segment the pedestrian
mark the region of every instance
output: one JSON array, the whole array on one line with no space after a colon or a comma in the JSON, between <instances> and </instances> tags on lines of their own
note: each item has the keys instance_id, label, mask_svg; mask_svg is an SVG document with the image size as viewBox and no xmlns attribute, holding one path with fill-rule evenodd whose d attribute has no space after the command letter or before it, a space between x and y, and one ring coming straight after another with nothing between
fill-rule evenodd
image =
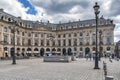
<instances>
[{"instance_id":1,"label":"pedestrian","mask_svg":"<svg viewBox=\"0 0 120 80\"><path fill-rule=\"evenodd\" d=\"M86 60L88 60L88 56L90 55L86 54Z\"/></svg>"},{"instance_id":2,"label":"pedestrian","mask_svg":"<svg viewBox=\"0 0 120 80\"><path fill-rule=\"evenodd\" d=\"M105 55L105 59L107 57L106 53Z\"/></svg>"},{"instance_id":3,"label":"pedestrian","mask_svg":"<svg viewBox=\"0 0 120 80\"><path fill-rule=\"evenodd\" d=\"M112 57L110 53L109 58L109 60L112 64Z\"/></svg>"},{"instance_id":4,"label":"pedestrian","mask_svg":"<svg viewBox=\"0 0 120 80\"><path fill-rule=\"evenodd\" d=\"M95 53L93 53L93 60L95 60Z\"/></svg>"},{"instance_id":5,"label":"pedestrian","mask_svg":"<svg viewBox=\"0 0 120 80\"><path fill-rule=\"evenodd\" d=\"M91 62L92 55L90 52L89 55L90 60Z\"/></svg>"}]
</instances>

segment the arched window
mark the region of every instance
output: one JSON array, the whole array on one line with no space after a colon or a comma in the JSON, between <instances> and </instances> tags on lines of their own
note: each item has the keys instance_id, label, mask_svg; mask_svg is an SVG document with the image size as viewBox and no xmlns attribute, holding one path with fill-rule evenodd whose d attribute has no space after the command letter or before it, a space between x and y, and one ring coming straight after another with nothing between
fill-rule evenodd
<instances>
[{"instance_id":1,"label":"arched window","mask_svg":"<svg viewBox=\"0 0 120 80\"><path fill-rule=\"evenodd\" d=\"M11 18L8 18L8 21L11 22Z\"/></svg>"}]
</instances>

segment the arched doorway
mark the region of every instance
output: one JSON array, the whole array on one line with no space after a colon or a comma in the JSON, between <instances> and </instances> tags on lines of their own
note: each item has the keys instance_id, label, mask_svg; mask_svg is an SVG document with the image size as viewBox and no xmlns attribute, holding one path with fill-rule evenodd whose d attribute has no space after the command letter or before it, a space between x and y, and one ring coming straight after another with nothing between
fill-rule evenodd
<instances>
[{"instance_id":1,"label":"arched doorway","mask_svg":"<svg viewBox=\"0 0 120 80\"><path fill-rule=\"evenodd\" d=\"M56 53L56 49L54 47L52 50L52 54L55 55Z\"/></svg>"},{"instance_id":2,"label":"arched doorway","mask_svg":"<svg viewBox=\"0 0 120 80\"><path fill-rule=\"evenodd\" d=\"M66 49L64 48L62 49L63 55L66 55Z\"/></svg>"},{"instance_id":3,"label":"arched doorway","mask_svg":"<svg viewBox=\"0 0 120 80\"><path fill-rule=\"evenodd\" d=\"M38 49L38 48L35 48L34 51L34 56L39 56L38 52L39 54Z\"/></svg>"},{"instance_id":4,"label":"arched doorway","mask_svg":"<svg viewBox=\"0 0 120 80\"><path fill-rule=\"evenodd\" d=\"M22 56L25 56L25 50L26 49L22 48Z\"/></svg>"},{"instance_id":5,"label":"arched doorway","mask_svg":"<svg viewBox=\"0 0 120 80\"><path fill-rule=\"evenodd\" d=\"M15 55L20 56L19 51L20 53L20 48L17 48L17 54Z\"/></svg>"},{"instance_id":6,"label":"arched doorway","mask_svg":"<svg viewBox=\"0 0 120 80\"><path fill-rule=\"evenodd\" d=\"M70 48L68 48L68 55L72 55L72 49Z\"/></svg>"},{"instance_id":7,"label":"arched doorway","mask_svg":"<svg viewBox=\"0 0 120 80\"><path fill-rule=\"evenodd\" d=\"M5 55L3 55L4 57L8 57L8 49L9 48L5 47L4 48ZM3 52L3 54L4 54L4 53Z\"/></svg>"},{"instance_id":8,"label":"arched doorway","mask_svg":"<svg viewBox=\"0 0 120 80\"><path fill-rule=\"evenodd\" d=\"M15 51L13 47L10 49L11 58L12 56L13 58L14 51Z\"/></svg>"},{"instance_id":9,"label":"arched doorway","mask_svg":"<svg viewBox=\"0 0 120 80\"><path fill-rule=\"evenodd\" d=\"M88 47L86 48L85 49L85 55L89 54L90 50Z\"/></svg>"},{"instance_id":10,"label":"arched doorway","mask_svg":"<svg viewBox=\"0 0 120 80\"><path fill-rule=\"evenodd\" d=\"M44 56L44 48L41 48L40 51L40 56Z\"/></svg>"},{"instance_id":11,"label":"arched doorway","mask_svg":"<svg viewBox=\"0 0 120 80\"><path fill-rule=\"evenodd\" d=\"M61 49L59 47L57 50L57 55L61 55Z\"/></svg>"},{"instance_id":12,"label":"arched doorway","mask_svg":"<svg viewBox=\"0 0 120 80\"><path fill-rule=\"evenodd\" d=\"M31 48L28 48L27 51L27 56L32 56L31 53L32 49L31 51Z\"/></svg>"},{"instance_id":13,"label":"arched doorway","mask_svg":"<svg viewBox=\"0 0 120 80\"><path fill-rule=\"evenodd\" d=\"M62 50L59 48L56 50L60 52Z\"/></svg>"},{"instance_id":14,"label":"arched doorway","mask_svg":"<svg viewBox=\"0 0 120 80\"><path fill-rule=\"evenodd\" d=\"M50 49L48 48L45 50L48 52L50 52Z\"/></svg>"}]
</instances>

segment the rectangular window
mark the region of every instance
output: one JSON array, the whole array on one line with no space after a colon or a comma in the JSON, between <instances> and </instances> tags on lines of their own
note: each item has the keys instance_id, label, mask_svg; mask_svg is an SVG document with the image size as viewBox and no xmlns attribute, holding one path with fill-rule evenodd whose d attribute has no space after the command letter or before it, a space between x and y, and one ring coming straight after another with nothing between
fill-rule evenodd
<instances>
[{"instance_id":1,"label":"rectangular window","mask_svg":"<svg viewBox=\"0 0 120 80\"><path fill-rule=\"evenodd\" d=\"M28 37L31 37L31 33L28 33Z\"/></svg>"},{"instance_id":2,"label":"rectangular window","mask_svg":"<svg viewBox=\"0 0 120 80\"><path fill-rule=\"evenodd\" d=\"M44 46L44 40L41 40L41 46Z\"/></svg>"},{"instance_id":3,"label":"rectangular window","mask_svg":"<svg viewBox=\"0 0 120 80\"><path fill-rule=\"evenodd\" d=\"M74 46L77 46L77 39L74 39Z\"/></svg>"},{"instance_id":4,"label":"rectangular window","mask_svg":"<svg viewBox=\"0 0 120 80\"><path fill-rule=\"evenodd\" d=\"M25 39L22 39L22 45L25 45Z\"/></svg>"},{"instance_id":5,"label":"rectangular window","mask_svg":"<svg viewBox=\"0 0 120 80\"><path fill-rule=\"evenodd\" d=\"M41 37L44 37L44 34L42 32Z\"/></svg>"},{"instance_id":6,"label":"rectangular window","mask_svg":"<svg viewBox=\"0 0 120 80\"><path fill-rule=\"evenodd\" d=\"M79 42L81 42L78 44L82 45L83 41L83 37L82 39L81 37Z\"/></svg>"},{"instance_id":7,"label":"rectangular window","mask_svg":"<svg viewBox=\"0 0 120 80\"><path fill-rule=\"evenodd\" d=\"M34 45L37 46L38 46L39 42L38 44L38 39L35 39Z\"/></svg>"},{"instance_id":8,"label":"rectangular window","mask_svg":"<svg viewBox=\"0 0 120 80\"><path fill-rule=\"evenodd\" d=\"M22 36L24 36L24 32L22 32Z\"/></svg>"},{"instance_id":9,"label":"rectangular window","mask_svg":"<svg viewBox=\"0 0 120 80\"><path fill-rule=\"evenodd\" d=\"M4 27L4 32L7 32L7 27Z\"/></svg>"},{"instance_id":10,"label":"rectangular window","mask_svg":"<svg viewBox=\"0 0 120 80\"><path fill-rule=\"evenodd\" d=\"M68 46L71 46L71 40L69 38L68 42Z\"/></svg>"},{"instance_id":11,"label":"rectangular window","mask_svg":"<svg viewBox=\"0 0 120 80\"><path fill-rule=\"evenodd\" d=\"M5 43L9 42L6 40L8 40L8 36L6 35L4 35L4 43Z\"/></svg>"},{"instance_id":12,"label":"rectangular window","mask_svg":"<svg viewBox=\"0 0 120 80\"><path fill-rule=\"evenodd\" d=\"M11 36L11 43L13 46L14 42L14 38L15 37Z\"/></svg>"},{"instance_id":13,"label":"rectangular window","mask_svg":"<svg viewBox=\"0 0 120 80\"><path fill-rule=\"evenodd\" d=\"M77 33L74 33L74 37L77 37Z\"/></svg>"},{"instance_id":14,"label":"rectangular window","mask_svg":"<svg viewBox=\"0 0 120 80\"><path fill-rule=\"evenodd\" d=\"M38 33L35 33L35 37L38 37Z\"/></svg>"},{"instance_id":15,"label":"rectangular window","mask_svg":"<svg viewBox=\"0 0 120 80\"><path fill-rule=\"evenodd\" d=\"M51 45L49 44L49 40L47 40L47 46Z\"/></svg>"},{"instance_id":16,"label":"rectangular window","mask_svg":"<svg viewBox=\"0 0 120 80\"><path fill-rule=\"evenodd\" d=\"M63 34L63 38L67 37L66 36L66 34Z\"/></svg>"},{"instance_id":17,"label":"rectangular window","mask_svg":"<svg viewBox=\"0 0 120 80\"><path fill-rule=\"evenodd\" d=\"M63 40L63 46L66 46L66 40Z\"/></svg>"},{"instance_id":18,"label":"rectangular window","mask_svg":"<svg viewBox=\"0 0 120 80\"><path fill-rule=\"evenodd\" d=\"M20 38L17 38L17 45L20 45Z\"/></svg>"},{"instance_id":19,"label":"rectangular window","mask_svg":"<svg viewBox=\"0 0 120 80\"><path fill-rule=\"evenodd\" d=\"M61 38L61 36L62 35L58 34L58 38Z\"/></svg>"},{"instance_id":20,"label":"rectangular window","mask_svg":"<svg viewBox=\"0 0 120 80\"><path fill-rule=\"evenodd\" d=\"M110 37L107 37L107 45L110 45L111 41L110 42Z\"/></svg>"},{"instance_id":21,"label":"rectangular window","mask_svg":"<svg viewBox=\"0 0 120 80\"><path fill-rule=\"evenodd\" d=\"M68 37L71 37L71 34L69 32Z\"/></svg>"},{"instance_id":22,"label":"rectangular window","mask_svg":"<svg viewBox=\"0 0 120 80\"><path fill-rule=\"evenodd\" d=\"M62 41L58 40L58 46L61 46L61 42Z\"/></svg>"}]
</instances>

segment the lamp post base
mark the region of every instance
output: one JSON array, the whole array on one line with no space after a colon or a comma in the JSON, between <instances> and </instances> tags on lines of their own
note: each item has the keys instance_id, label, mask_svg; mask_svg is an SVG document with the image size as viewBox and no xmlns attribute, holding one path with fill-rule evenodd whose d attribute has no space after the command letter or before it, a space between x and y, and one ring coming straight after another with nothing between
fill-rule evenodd
<instances>
[{"instance_id":1,"label":"lamp post base","mask_svg":"<svg viewBox=\"0 0 120 80\"><path fill-rule=\"evenodd\" d=\"M17 63L12 63L12 65L15 65Z\"/></svg>"},{"instance_id":2,"label":"lamp post base","mask_svg":"<svg viewBox=\"0 0 120 80\"><path fill-rule=\"evenodd\" d=\"M98 67L94 67L94 69L101 69Z\"/></svg>"}]
</instances>

